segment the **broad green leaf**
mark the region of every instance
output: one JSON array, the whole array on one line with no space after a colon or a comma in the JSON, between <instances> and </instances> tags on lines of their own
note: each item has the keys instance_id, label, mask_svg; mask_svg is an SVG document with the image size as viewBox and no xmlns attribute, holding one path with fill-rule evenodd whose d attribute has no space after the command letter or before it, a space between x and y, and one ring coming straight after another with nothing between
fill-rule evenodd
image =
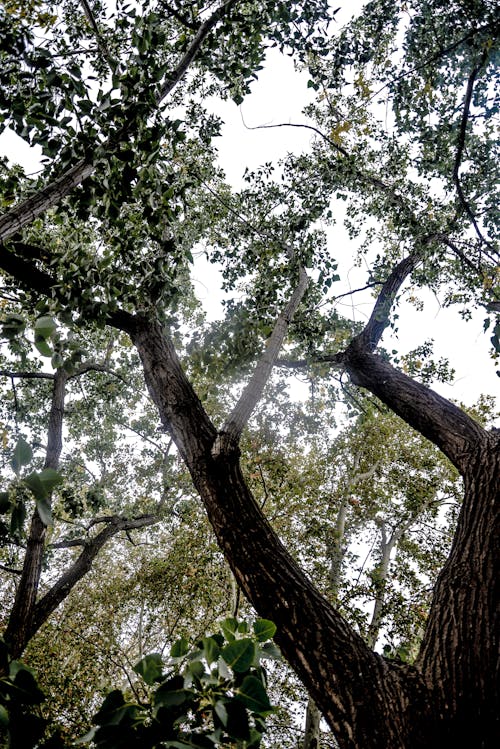
<instances>
[{"instance_id":1,"label":"broad green leaf","mask_svg":"<svg viewBox=\"0 0 500 749\"><path fill-rule=\"evenodd\" d=\"M221 654L226 663L236 672L241 673L246 671L251 665L253 661L255 653L255 644L251 639L245 638L246 639L236 640L223 648Z\"/></svg>"},{"instance_id":2,"label":"broad green leaf","mask_svg":"<svg viewBox=\"0 0 500 749\"><path fill-rule=\"evenodd\" d=\"M241 701L233 700L226 704L228 719L226 727L226 730L229 736L234 739L246 741L250 738L250 734L249 717L247 711Z\"/></svg>"},{"instance_id":3,"label":"broad green leaf","mask_svg":"<svg viewBox=\"0 0 500 749\"><path fill-rule=\"evenodd\" d=\"M195 698L196 694L194 690L184 688L184 680L180 677L174 677L163 684L159 687L154 696L154 704L156 708L163 706L177 706Z\"/></svg>"},{"instance_id":4,"label":"broad green leaf","mask_svg":"<svg viewBox=\"0 0 500 749\"><path fill-rule=\"evenodd\" d=\"M50 493L58 484L62 483L63 479L62 475L54 469L50 468L45 468L38 474L41 481L48 493Z\"/></svg>"},{"instance_id":5,"label":"broad green leaf","mask_svg":"<svg viewBox=\"0 0 500 749\"><path fill-rule=\"evenodd\" d=\"M154 653L146 656L133 667L134 671L141 676L148 685L152 685L156 681L160 679L162 675L162 659L160 654Z\"/></svg>"},{"instance_id":6,"label":"broad green leaf","mask_svg":"<svg viewBox=\"0 0 500 749\"><path fill-rule=\"evenodd\" d=\"M220 625L221 629L225 636L227 640L231 640L231 641L235 639L235 632L237 631L238 623L236 619L232 617L228 617Z\"/></svg>"},{"instance_id":7,"label":"broad green leaf","mask_svg":"<svg viewBox=\"0 0 500 749\"><path fill-rule=\"evenodd\" d=\"M170 654L172 658L178 658L182 657L186 655L189 649L189 641L185 638L181 638L172 645L171 649Z\"/></svg>"},{"instance_id":8,"label":"broad green leaf","mask_svg":"<svg viewBox=\"0 0 500 749\"><path fill-rule=\"evenodd\" d=\"M221 722L223 726L227 726L228 717L228 713L225 704L219 699L214 706L214 710L217 716Z\"/></svg>"},{"instance_id":9,"label":"broad green leaf","mask_svg":"<svg viewBox=\"0 0 500 749\"><path fill-rule=\"evenodd\" d=\"M239 688L235 691L235 697L239 700L251 711L259 713L265 713L269 712L273 709L271 705L266 691L261 681L253 675L249 675L244 678L242 683Z\"/></svg>"},{"instance_id":10,"label":"broad green leaf","mask_svg":"<svg viewBox=\"0 0 500 749\"><path fill-rule=\"evenodd\" d=\"M44 525L52 527L53 523L50 502L48 499L42 498L37 498L35 501L37 510L41 520Z\"/></svg>"},{"instance_id":11,"label":"broad green leaf","mask_svg":"<svg viewBox=\"0 0 500 749\"><path fill-rule=\"evenodd\" d=\"M34 344L37 349L42 356L46 357L51 358L53 354L53 349L49 346L44 338L36 336L35 339Z\"/></svg>"},{"instance_id":12,"label":"broad green leaf","mask_svg":"<svg viewBox=\"0 0 500 749\"><path fill-rule=\"evenodd\" d=\"M18 440L14 449L11 464L14 471L18 473L21 467L29 464L33 457L33 453L29 444L21 437Z\"/></svg>"},{"instance_id":13,"label":"broad green leaf","mask_svg":"<svg viewBox=\"0 0 500 749\"><path fill-rule=\"evenodd\" d=\"M203 650L208 664L216 662L220 654L220 648L218 644L213 637L207 637L202 640L203 644Z\"/></svg>"},{"instance_id":14,"label":"broad green leaf","mask_svg":"<svg viewBox=\"0 0 500 749\"><path fill-rule=\"evenodd\" d=\"M44 339L50 338L58 326L51 316L42 316L36 320L34 328L36 337L40 337Z\"/></svg>"},{"instance_id":15,"label":"broad green leaf","mask_svg":"<svg viewBox=\"0 0 500 749\"><path fill-rule=\"evenodd\" d=\"M259 619L254 622L253 627L254 632L256 637L259 642L264 642L271 639L274 635L276 631L276 625L272 621L265 619Z\"/></svg>"},{"instance_id":16,"label":"broad green leaf","mask_svg":"<svg viewBox=\"0 0 500 749\"><path fill-rule=\"evenodd\" d=\"M50 495L38 472L32 472L27 476L23 478L23 482L32 492L37 500L41 500L45 499Z\"/></svg>"},{"instance_id":17,"label":"broad green leaf","mask_svg":"<svg viewBox=\"0 0 500 749\"><path fill-rule=\"evenodd\" d=\"M274 642L267 642L259 647L260 657L270 659L281 661L282 657L281 652Z\"/></svg>"},{"instance_id":18,"label":"broad green leaf","mask_svg":"<svg viewBox=\"0 0 500 749\"><path fill-rule=\"evenodd\" d=\"M59 352L55 352L52 357L51 360L51 365L53 369L57 369L63 366L64 362L64 360L62 356Z\"/></svg>"}]
</instances>

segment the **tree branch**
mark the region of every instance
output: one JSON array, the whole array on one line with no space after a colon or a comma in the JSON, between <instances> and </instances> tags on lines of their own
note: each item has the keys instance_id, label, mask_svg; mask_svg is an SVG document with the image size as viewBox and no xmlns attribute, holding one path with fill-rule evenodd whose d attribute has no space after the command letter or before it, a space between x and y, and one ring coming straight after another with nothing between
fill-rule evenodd
<instances>
[{"instance_id":1,"label":"tree branch","mask_svg":"<svg viewBox=\"0 0 500 749\"><path fill-rule=\"evenodd\" d=\"M374 350L378 344L381 338L383 333L389 322L389 316L397 294L401 286L422 259L422 251L416 251L404 258L395 266L384 283L376 301L375 305L368 322L361 334L358 336L360 343L370 351Z\"/></svg>"},{"instance_id":2,"label":"tree branch","mask_svg":"<svg viewBox=\"0 0 500 749\"><path fill-rule=\"evenodd\" d=\"M42 188L0 217L0 243L4 242L50 208L55 206L75 188L91 175L95 168L91 160L82 159L76 164L64 172L61 176ZM200 27L178 65L166 78L165 82L156 98L157 107L181 80L196 57L204 40L219 21L238 0L226 0ZM122 141L129 128L125 126L108 141L100 146L105 151L109 152L115 150L117 143Z\"/></svg>"},{"instance_id":3,"label":"tree branch","mask_svg":"<svg viewBox=\"0 0 500 749\"><path fill-rule=\"evenodd\" d=\"M157 515L142 515L135 518L129 519L118 516L112 516L106 519L106 527L102 530L90 541L85 541L83 550L71 566L36 604L34 608L32 623L28 633L28 641L37 631L59 605L68 595L73 588L90 570L93 562L105 543L120 531L128 531L145 527L160 522Z\"/></svg>"},{"instance_id":4,"label":"tree branch","mask_svg":"<svg viewBox=\"0 0 500 749\"><path fill-rule=\"evenodd\" d=\"M85 15L94 32L98 48L112 70L116 67L116 61L111 56L100 31L91 8L87 0L80 0L80 4L82 5Z\"/></svg>"},{"instance_id":5,"label":"tree branch","mask_svg":"<svg viewBox=\"0 0 500 749\"><path fill-rule=\"evenodd\" d=\"M21 654L30 638L30 632L33 625L33 618L36 599L41 575L46 532L46 528L36 508L32 518L21 576L5 633L5 639L8 644L12 656L16 658ZM53 385L52 399L49 417L47 445L44 467L48 468L57 469L62 448L62 431L65 393L67 374L63 369L58 369L55 374Z\"/></svg>"},{"instance_id":6,"label":"tree branch","mask_svg":"<svg viewBox=\"0 0 500 749\"><path fill-rule=\"evenodd\" d=\"M290 323L308 287L309 279L302 266L299 270L299 280L285 308L276 321L271 335L267 342L264 353L256 366L253 374L230 415L225 422L216 440L212 453L214 457L218 456L222 451L235 449L251 414L261 397L276 362Z\"/></svg>"},{"instance_id":7,"label":"tree branch","mask_svg":"<svg viewBox=\"0 0 500 749\"><path fill-rule=\"evenodd\" d=\"M479 239L485 244L490 244L484 237L479 227L475 216L464 194L460 179L460 167L464 150L470 109L475 82L481 70L484 66L488 58L488 50L485 48L478 63L473 69L469 75L463 108L461 123L457 141L457 148L452 175L459 199L463 209L470 220Z\"/></svg>"},{"instance_id":8,"label":"tree branch","mask_svg":"<svg viewBox=\"0 0 500 749\"><path fill-rule=\"evenodd\" d=\"M40 372L27 372L23 371L17 372L6 370L0 370L0 376L5 376L10 378L25 379L43 379L54 380L55 375L50 373Z\"/></svg>"}]
</instances>

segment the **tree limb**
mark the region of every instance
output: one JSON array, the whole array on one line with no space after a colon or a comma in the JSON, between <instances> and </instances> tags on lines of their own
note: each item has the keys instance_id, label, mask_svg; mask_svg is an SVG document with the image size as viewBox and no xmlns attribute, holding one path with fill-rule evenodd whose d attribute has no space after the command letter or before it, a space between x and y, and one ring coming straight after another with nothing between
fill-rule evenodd
<instances>
[{"instance_id":1,"label":"tree limb","mask_svg":"<svg viewBox=\"0 0 500 749\"><path fill-rule=\"evenodd\" d=\"M54 380L55 375L50 373L40 372L29 372L23 371L17 372L6 370L0 370L0 376L5 376L10 378L25 379L43 379Z\"/></svg>"},{"instance_id":2,"label":"tree limb","mask_svg":"<svg viewBox=\"0 0 500 749\"><path fill-rule=\"evenodd\" d=\"M50 208L55 206L75 188L91 175L95 168L91 160L81 159L74 166L67 170L59 177L30 196L0 217L0 244L19 232L25 226ZM238 0L226 0L200 27L178 65L167 77L156 99L157 107L180 81L197 55L205 39L217 23ZM100 147L109 152L127 133L126 125L120 132L117 140L116 134Z\"/></svg>"},{"instance_id":3,"label":"tree limb","mask_svg":"<svg viewBox=\"0 0 500 749\"><path fill-rule=\"evenodd\" d=\"M308 287L309 279L302 266L299 270L299 280L285 308L276 321L271 335L267 342L264 353L257 364L250 380L244 389L233 410L221 429L214 446L212 453L215 458L223 451L235 448L253 410L260 399L276 362L290 323Z\"/></svg>"},{"instance_id":4,"label":"tree limb","mask_svg":"<svg viewBox=\"0 0 500 749\"><path fill-rule=\"evenodd\" d=\"M58 606L68 595L73 588L90 570L94 560L107 541L121 531L128 531L153 525L159 521L158 515L142 515L135 518L128 519L118 516L112 516L106 519L106 527L97 534L92 540L84 542L84 548L73 564L39 600L34 607L33 618L28 634L28 641L33 636Z\"/></svg>"},{"instance_id":5,"label":"tree limb","mask_svg":"<svg viewBox=\"0 0 500 749\"><path fill-rule=\"evenodd\" d=\"M457 147L454 165L452 175L459 199L463 209L470 220L479 239L484 243L488 245L490 244L485 238L480 230L475 216L464 194L460 178L460 167L464 150L470 109L475 82L481 70L484 66L488 58L488 50L485 48L478 63L472 70L469 76L464 101L461 123L457 141Z\"/></svg>"},{"instance_id":6,"label":"tree limb","mask_svg":"<svg viewBox=\"0 0 500 749\"><path fill-rule=\"evenodd\" d=\"M21 577L5 633L5 639L14 658L20 655L29 640L29 634L32 627L35 604L41 575L46 532L46 528L36 508L32 517ZM53 385L52 399L49 417L47 445L44 467L48 468L57 469L62 448L62 431L67 373L62 369L58 369L55 374Z\"/></svg>"}]
</instances>

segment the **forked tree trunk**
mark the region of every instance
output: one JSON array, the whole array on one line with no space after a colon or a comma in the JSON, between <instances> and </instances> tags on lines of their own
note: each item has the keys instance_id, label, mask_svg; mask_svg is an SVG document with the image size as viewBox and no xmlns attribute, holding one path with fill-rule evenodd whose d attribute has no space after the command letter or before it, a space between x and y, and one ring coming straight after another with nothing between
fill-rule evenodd
<instances>
[{"instance_id":1,"label":"forked tree trunk","mask_svg":"<svg viewBox=\"0 0 500 749\"><path fill-rule=\"evenodd\" d=\"M316 589L287 552L252 497L240 469L237 448L213 451L217 434L183 372L172 345L158 323L137 319L130 331L142 360L147 384L166 428L170 431L190 471L220 545L242 590L260 615L272 619L279 629L275 638L336 735L341 749L428 749L462 744L465 729L473 747L494 748L493 719L495 706L494 669L491 662L498 642L494 626L496 582L494 578L494 533L499 514L493 515L499 476L499 440L496 434L489 434L455 406L393 369L388 363L354 345L346 351L343 362L353 378L390 405L393 410L441 447L466 477L466 496L452 553L437 585L431 616L418 668L387 660L372 651Z\"/></svg>"}]
</instances>

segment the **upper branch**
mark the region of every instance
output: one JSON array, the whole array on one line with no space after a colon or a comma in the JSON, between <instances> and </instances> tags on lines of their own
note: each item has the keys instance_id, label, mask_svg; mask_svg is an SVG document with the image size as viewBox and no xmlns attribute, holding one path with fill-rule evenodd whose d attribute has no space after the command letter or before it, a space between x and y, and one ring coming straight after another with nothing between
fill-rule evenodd
<instances>
[{"instance_id":1,"label":"upper branch","mask_svg":"<svg viewBox=\"0 0 500 749\"><path fill-rule=\"evenodd\" d=\"M390 312L394 303L397 294L401 286L421 260L421 252L415 251L399 262L393 269L387 279L384 283L377 299L369 320L359 337L361 345L372 351L376 348L389 321Z\"/></svg>"},{"instance_id":2,"label":"upper branch","mask_svg":"<svg viewBox=\"0 0 500 749\"><path fill-rule=\"evenodd\" d=\"M480 230L475 216L464 194L460 179L460 167L465 146L467 127L475 82L481 70L484 66L488 58L488 52L485 48L480 59L469 75L463 108L461 123L457 141L457 147L452 175L459 199L463 209L469 218L480 240L486 244L489 244Z\"/></svg>"},{"instance_id":3,"label":"upper branch","mask_svg":"<svg viewBox=\"0 0 500 749\"><path fill-rule=\"evenodd\" d=\"M30 196L0 217L0 243L4 242L50 208L55 206L77 186L79 185L93 173L95 167L90 156L88 159L82 159L56 179ZM176 68L169 74L156 99L156 105L159 105L181 80L197 55L204 40L212 30L217 23L238 0L226 0L200 27ZM120 131L121 137L117 138L115 133L112 142L109 140L100 147L108 151L117 147L117 141L123 140L127 133L128 129L125 125Z\"/></svg>"},{"instance_id":4,"label":"upper branch","mask_svg":"<svg viewBox=\"0 0 500 749\"><path fill-rule=\"evenodd\" d=\"M251 414L261 397L276 362L290 323L308 287L309 279L304 269L300 266L299 275L299 280L285 308L276 321L271 335L266 344L265 350L244 390L230 415L225 422L214 445L213 456L217 455L225 448L235 448Z\"/></svg>"}]
</instances>

